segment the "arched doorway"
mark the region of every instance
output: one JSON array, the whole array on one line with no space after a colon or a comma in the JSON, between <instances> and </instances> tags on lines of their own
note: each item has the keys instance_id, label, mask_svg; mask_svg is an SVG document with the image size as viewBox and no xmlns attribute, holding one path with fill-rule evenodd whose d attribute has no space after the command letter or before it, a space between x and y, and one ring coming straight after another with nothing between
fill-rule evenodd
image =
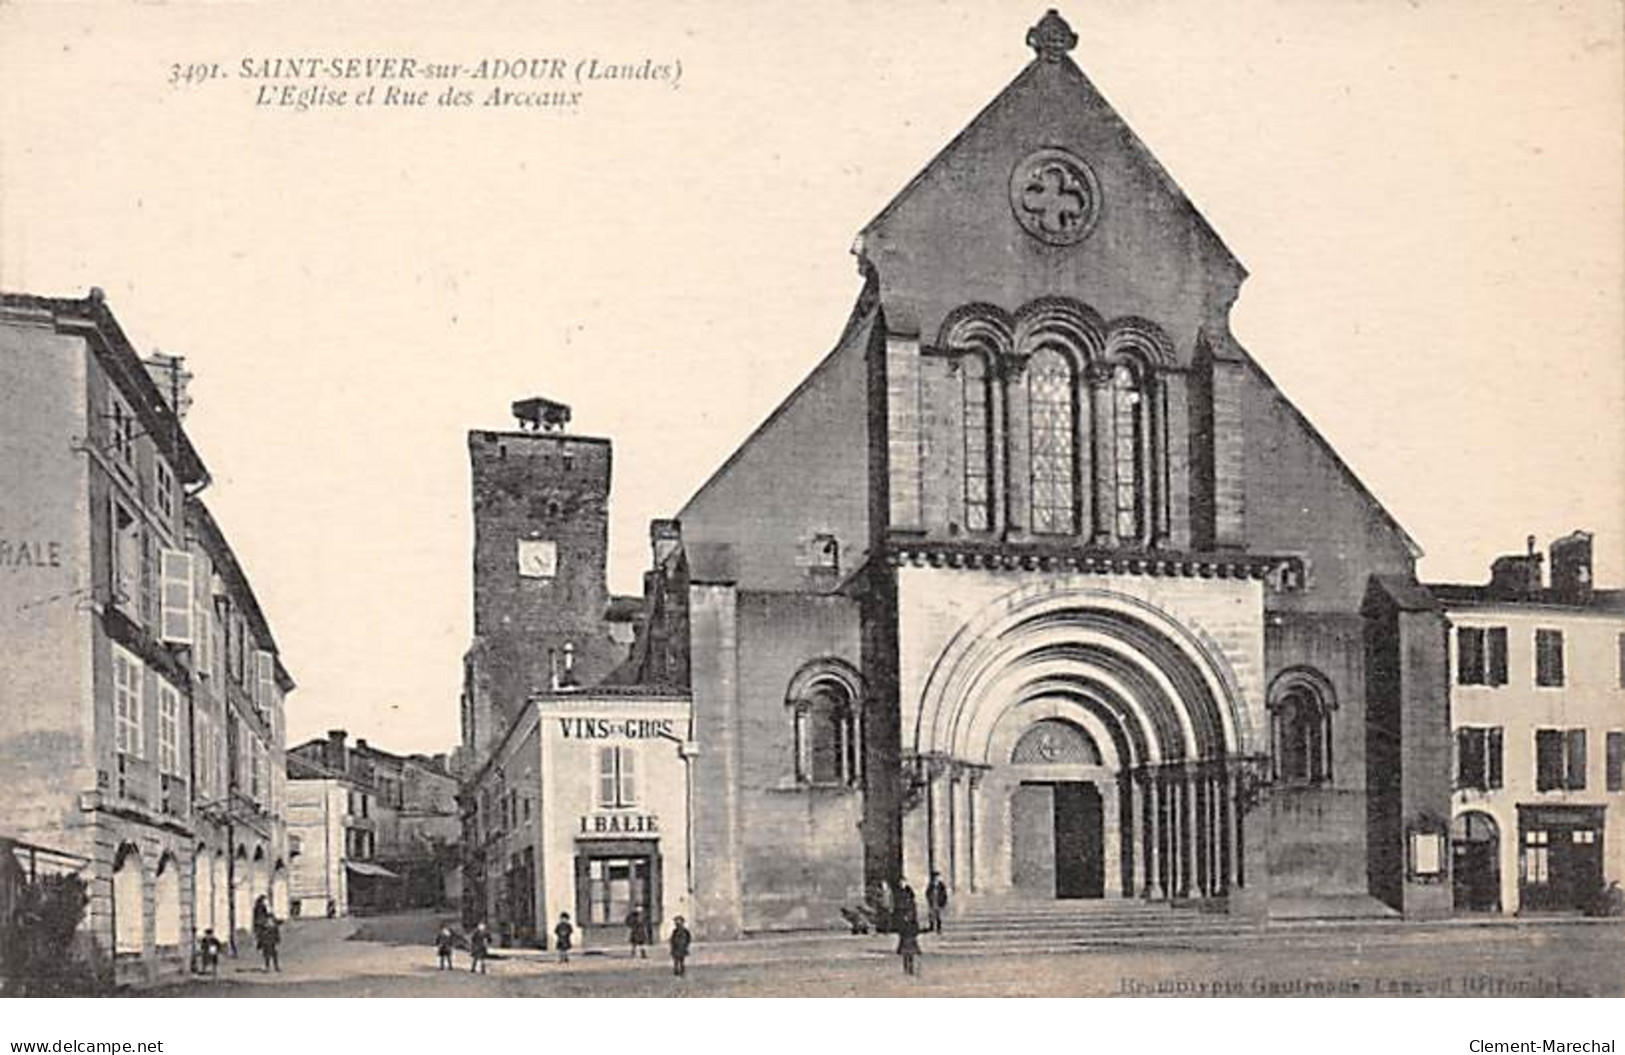
<instances>
[{"instance_id":1,"label":"arched doorway","mask_svg":"<svg viewBox=\"0 0 1625 1055\"><path fill-rule=\"evenodd\" d=\"M273 868L270 889L270 904L273 914L281 920L289 917L289 892L288 873L285 863L279 859Z\"/></svg>"},{"instance_id":2,"label":"arched doorway","mask_svg":"<svg viewBox=\"0 0 1625 1055\"><path fill-rule=\"evenodd\" d=\"M200 844L194 849L193 864L193 889L192 893L193 911L193 933L200 936L205 930L214 928L215 924L213 917L213 877L206 845Z\"/></svg>"},{"instance_id":3,"label":"arched doorway","mask_svg":"<svg viewBox=\"0 0 1625 1055\"><path fill-rule=\"evenodd\" d=\"M903 827L905 872L941 871L952 888L974 894L1044 893L1051 897L1222 897L1245 880L1242 827L1244 777L1267 752L1268 728L1261 686L1245 691L1222 651L1199 629L1143 599L1101 587L1084 575L1022 587L986 605L958 629L927 665L913 736L914 767Z\"/></svg>"},{"instance_id":4,"label":"arched doorway","mask_svg":"<svg viewBox=\"0 0 1625 1055\"><path fill-rule=\"evenodd\" d=\"M154 945L161 950L173 950L179 947L181 941L182 921L181 887L178 862L172 854L165 854L159 862L155 888L154 911Z\"/></svg>"},{"instance_id":5,"label":"arched doorway","mask_svg":"<svg viewBox=\"0 0 1625 1055\"><path fill-rule=\"evenodd\" d=\"M1019 739L1009 759L1019 781L1010 793L1011 887L1017 894L1064 899L1103 897L1105 892L1104 812L1098 784L1086 778L1102 767L1101 752L1087 732L1065 719L1043 718L1033 723Z\"/></svg>"},{"instance_id":6,"label":"arched doorway","mask_svg":"<svg viewBox=\"0 0 1625 1055\"><path fill-rule=\"evenodd\" d=\"M140 956L144 952L145 936L144 893L144 880L139 852L133 844L126 843L121 846L116 856L112 877L114 924L114 953L119 956Z\"/></svg>"},{"instance_id":7,"label":"arched doorway","mask_svg":"<svg viewBox=\"0 0 1625 1055\"><path fill-rule=\"evenodd\" d=\"M1456 816L1452 824L1452 865L1453 903L1455 910L1465 912L1500 912L1499 860L1500 844L1498 825L1488 813L1473 811Z\"/></svg>"},{"instance_id":8,"label":"arched doorway","mask_svg":"<svg viewBox=\"0 0 1625 1055\"><path fill-rule=\"evenodd\" d=\"M250 928L252 917L252 904L251 887L252 879L246 846L240 844L235 852L231 879L232 893L232 923L235 931L246 931Z\"/></svg>"}]
</instances>

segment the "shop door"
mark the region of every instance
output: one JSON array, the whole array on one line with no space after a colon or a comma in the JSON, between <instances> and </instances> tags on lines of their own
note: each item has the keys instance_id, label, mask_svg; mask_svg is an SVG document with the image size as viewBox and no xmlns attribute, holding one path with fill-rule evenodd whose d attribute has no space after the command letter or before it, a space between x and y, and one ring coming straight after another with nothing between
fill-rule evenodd
<instances>
[{"instance_id":1,"label":"shop door","mask_svg":"<svg viewBox=\"0 0 1625 1055\"><path fill-rule=\"evenodd\" d=\"M654 853L615 853L577 856L577 891L578 923L583 926L623 928L634 906L639 908L652 926L660 923L660 858Z\"/></svg>"},{"instance_id":2,"label":"shop door","mask_svg":"<svg viewBox=\"0 0 1625 1055\"><path fill-rule=\"evenodd\" d=\"M1523 819L1521 827L1521 910L1527 912L1584 910L1589 907L1603 885L1603 835L1600 815L1593 818L1592 811L1576 809L1571 813L1549 808Z\"/></svg>"}]
</instances>

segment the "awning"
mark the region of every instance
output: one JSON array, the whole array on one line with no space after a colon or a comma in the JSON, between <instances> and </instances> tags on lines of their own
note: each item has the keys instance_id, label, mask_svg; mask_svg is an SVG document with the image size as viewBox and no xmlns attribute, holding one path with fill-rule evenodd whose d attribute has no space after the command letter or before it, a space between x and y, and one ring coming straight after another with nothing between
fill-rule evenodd
<instances>
[{"instance_id":1,"label":"awning","mask_svg":"<svg viewBox=\"0 0 1625 1055\"><path fill-rule=\"evenodd\" d=\"M389 878L399 878L397 874L383 867L366 862L354 861L346 861L346 867L352 872L360 875L375 876Z\"/></svg>"}]
</instances>

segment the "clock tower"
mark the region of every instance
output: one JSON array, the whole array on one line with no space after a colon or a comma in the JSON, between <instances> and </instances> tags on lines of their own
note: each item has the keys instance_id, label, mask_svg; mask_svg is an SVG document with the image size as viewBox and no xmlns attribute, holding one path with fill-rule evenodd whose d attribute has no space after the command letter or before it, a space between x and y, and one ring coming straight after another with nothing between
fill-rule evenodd
<instances>
[{"instance_id":1,"label":"clock tower","mask_svg":"<svg viewBox=\"0 0 1625 1055\"><path fill-rule=\"evenodd\" d=\"M569 434L570 407L537 396L512 404L518 428L510 431L473 430L469 433L474 529L474 636L466 659L462 707L463 740L473 765L482 763L532 693L595 684L625 658L625 647L611 640L605 616L609 601L606 573L612 450L609 440Z\"/></svg>"}]
</instances>

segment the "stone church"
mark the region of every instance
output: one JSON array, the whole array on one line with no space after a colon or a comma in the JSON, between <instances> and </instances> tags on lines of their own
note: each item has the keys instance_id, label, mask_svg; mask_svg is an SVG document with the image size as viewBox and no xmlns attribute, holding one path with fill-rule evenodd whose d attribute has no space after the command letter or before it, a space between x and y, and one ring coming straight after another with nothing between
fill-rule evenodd
<instances>
[{"instance_id":1,"label":"stone church","mask_svg":"<svg viewBox=\"0 0 1625 1055\"><path fill-rule=\"evenodd\" d=\"M677 797L688 878L674 896L706 935L828 925L883 884L943 877L957 907L1019 898L1197 900L1234 912L1282 915L1436 914L1448 911L1449 749L1444 618L1413 576L1420 550L1230 331L1229 315L1247 271L1071 58L1076 35L1053 10L1027 33L1034 60L861 231L854 251L865 285L833 350L674 516L652 526L654 557L629 659L598 687L607 707L687 700L686 791Z\"/></svg>"}]
</instances>

